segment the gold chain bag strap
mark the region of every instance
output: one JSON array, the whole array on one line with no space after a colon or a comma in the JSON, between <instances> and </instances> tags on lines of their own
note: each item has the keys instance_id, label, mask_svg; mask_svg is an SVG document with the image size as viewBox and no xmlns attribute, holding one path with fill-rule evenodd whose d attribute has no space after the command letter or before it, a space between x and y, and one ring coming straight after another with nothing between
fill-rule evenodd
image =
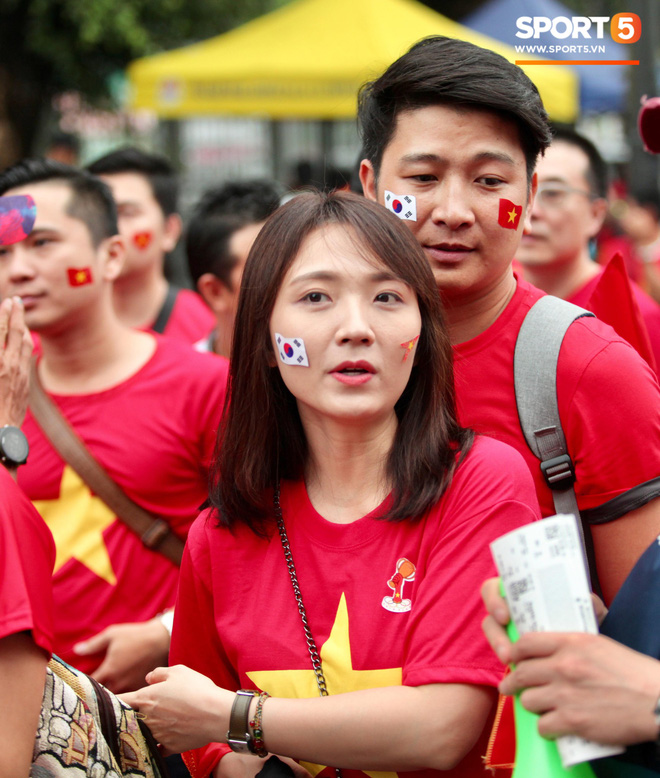
<instances>
[{"instance_id":1,"label":"gold chain bag strap","mask_svg":"<svg viewBox=\"0 0 660 778\"><path fill-rule=\"evenodd\" d=\"M291 580L296 601L302 622L308 649L320 696L325 696L329 695L319 653L308 622L293 558L280 503L280 486L278 482L273 495L274 509L279 533L288 570ZM341 768L335 768L335 778L342 778Z\"/></svg>"},{"instance_id":2,"label":"gold chain bag strap","mask_svg":"<svg viewBox=\"0 0 660 778\"><path fill-rule=\"evenodd\" d=\"M146 547L162 554L176 565L180 565L185 543L174 534L164 520L153 516L132 501L112 479L89 451L85 445L42 387L39 379L36 360L33 359L31 367L29 406L35 420L55 449L91 489L129 529L139 536Z\"/></svg>"}]
</instances>

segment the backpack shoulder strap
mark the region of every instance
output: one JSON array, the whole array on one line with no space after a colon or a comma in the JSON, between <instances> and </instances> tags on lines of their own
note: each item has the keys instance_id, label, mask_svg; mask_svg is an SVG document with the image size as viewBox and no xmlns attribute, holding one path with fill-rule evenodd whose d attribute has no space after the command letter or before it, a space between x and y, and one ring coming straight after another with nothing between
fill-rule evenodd
<instances>
[{"instance_id":1,"label":"backpack shoulder strap","mask_svg":"<svg viewBox=\"0 0 660 778\"><path fill-rule=\"evenodd\" d=\"M567 329L576 319L594 314L560 299L547 294L536 302L525 317L517 338L514 357L514 378L516 401L522 431L530 448L541 462L541 469L547 484L551 487L556 513L572 513L580 518L573 486L575 476L573 464L567 450L558 410L556 384L556 376L559 353Z\"/></svg>"},{"instance_id":2,"label":"backpack shoulder strap","mask_svg":"<svg viewBox=\"0 0 660 778\"><path fill-rule=\"evenodd\" d=\"M162 335L168 323L174 307L180 289L172 284L168 284L166 297L160 310L151 328L151 330Z\"/></svg>"}]
</instances>

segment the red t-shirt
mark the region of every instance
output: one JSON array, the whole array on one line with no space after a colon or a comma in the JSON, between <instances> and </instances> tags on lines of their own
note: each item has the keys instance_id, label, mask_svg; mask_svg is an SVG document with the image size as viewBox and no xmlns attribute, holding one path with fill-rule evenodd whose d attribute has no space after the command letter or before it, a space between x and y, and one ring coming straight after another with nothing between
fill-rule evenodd
<instances>
[{"instance_id":1,"label":"red t-shirt","mask_svg":"<svg viewBox=\"0 0 660 778\"><path fill-rule=\"evenodd\" d=\"M660 367L660 306L631 279L630 286L645 325L656 362L656 366ZM572 303L582 307L586 306L599 281L603 270L567 299Z\"/></svg>"},{"instance_id":2,"label":"red t-shirt","mask_svg":"<svg viewBox=\"0 0 660 778\"><path fill-rule=\"evenodd\" d=\"M580 511L594 508L638 485L660 475L660 393L655 375L634 349L609 327L593 317L579 319L569 327L561 348L557 369L557 389L559 414L576 473L575 489ZM490 327L478 336L455 347L455 382L458 413L461 424L508 443L522 453L534 477L543 516L555 514L551 491L544 481L538 461L527 445L520 427L514 392L513 359L516 339L524 318L530 308L544 293L519 278L518 287L506 309Z\"/></svg>"},{"instance_id":3,"label":"red t-shirt","mask_svg":"<svg viewBox=\"0 0 660 778\"><path fill-rule=\"evenodd\" d=\"M55 558L55 546L50 532L27 498L4 467L0 466L0 576L0 639L24 631L30 631L34 642L50 655L53 649L53 610L51 577Z\"/></svg>"},{"instance_id":4,"label":"red t-shirt","mask_svg":"<svg viewBox=\"0 0 660 778\"><path fill-rule=\"evenodd\" d=\"M192 290L186 289L178 289L175 302L162 334L170 338L184 342L190 345L194 344L209 333L217 324L214 316L199 294ZM146 331L151 331L151 327L144 327Z\"/></svg>"},{"instance_id":5,"label":"red t-shirt","mask_svg":"<svg viewBox=\"0 0 660 778\"><path fill-rule=\"evenodd\" d=\"M497 686L504 670L482 635L481 622L485 613L479 594L482 581L496 573L488 544L502 534L539 517L532 480L520 456L509 447L484 437L478 438L440 501L417 522L387 522L373 518L376 511L350 524L332 524L314 511L303 482L283 482L281 504L304 601L331 694L381 686L455 683ZM181 572L170 658L172 663L183 663L212 678L220 686L231 690L256 687L276 696L294 698L319 696L279 536L260 538L240 524L231 533L205 512L197 519L190 533ZM207 776L228 747L213 744L185 755L195 777ZM489 728L460 766L442 776L484 776L483 760ZM403 609L393 608L398 586ZM342 770L345 776L365 776L361 771ZM415 776L439 776L435 771L421 771ZM415 580L404 580L413 564Z\"/></svg>"},{"instance_id":6,"label":"red t-shirt","mask_svg":"<svg viewBox=\"0 0 660 778\"><path fill-rule=\"evenodd\" d=\"M93 394L51 397L106 471L133 501L149 512L166 520L176 533L183 539L208 494L207 477L225 394L228 360L198 353L186 346L158 337L155 354L136 374L113 388ZM57 454L28 411L24 427L31 449L28 464L19 470L19 482L49 525L56 541L57 555L53 580L55 606L55 653L88 674L99 664L101 657L79 657L71 651L74 644L115 623L148 620L174 603L179 568L161 554L146 548L138 537L103 504Z\"/></svg>"}]
</instances>

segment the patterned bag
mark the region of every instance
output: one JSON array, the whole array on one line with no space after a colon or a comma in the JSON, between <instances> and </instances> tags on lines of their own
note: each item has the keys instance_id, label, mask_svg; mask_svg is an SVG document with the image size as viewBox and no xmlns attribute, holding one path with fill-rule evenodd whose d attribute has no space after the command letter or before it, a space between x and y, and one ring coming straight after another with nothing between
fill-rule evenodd
<instances>
[{"instance_id":1,"label":"patterned bag","mask_svg":"<svg viewBox=\"0 0 660 778\"><path fill-rule=\"evenodd\" d=\"M93 679L53 657L48 666L40 720L35 742L30 778L139 778L167 778L167 771L154 739L143 721L138 719L135 712Z\"/></svg>"}]
</instances>

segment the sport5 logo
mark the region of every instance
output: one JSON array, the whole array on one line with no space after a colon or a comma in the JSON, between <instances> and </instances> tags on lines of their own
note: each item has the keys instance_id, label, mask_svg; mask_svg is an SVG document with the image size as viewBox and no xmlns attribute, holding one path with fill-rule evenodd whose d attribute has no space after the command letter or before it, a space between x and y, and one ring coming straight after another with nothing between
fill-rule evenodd
<instances>
[{"instance_id":1,"label":"sport5 logo","mask_svg":"<svg viewBox=\"0 0 660 778\"><path fill-rule=\"evenodd\" d=\"M542 33L549 33L556 39L578 38L591 39L603 39L608 22L610 35L615 42L630 44L640 39L642 28L641 18L636 14L631 12L618 13L612 17L602 16L560 16L551 18L544 16L522 16L517 18L516 23L517 30L516 37L524 39L539 39Z\"/></svg>"}]
</instances>

